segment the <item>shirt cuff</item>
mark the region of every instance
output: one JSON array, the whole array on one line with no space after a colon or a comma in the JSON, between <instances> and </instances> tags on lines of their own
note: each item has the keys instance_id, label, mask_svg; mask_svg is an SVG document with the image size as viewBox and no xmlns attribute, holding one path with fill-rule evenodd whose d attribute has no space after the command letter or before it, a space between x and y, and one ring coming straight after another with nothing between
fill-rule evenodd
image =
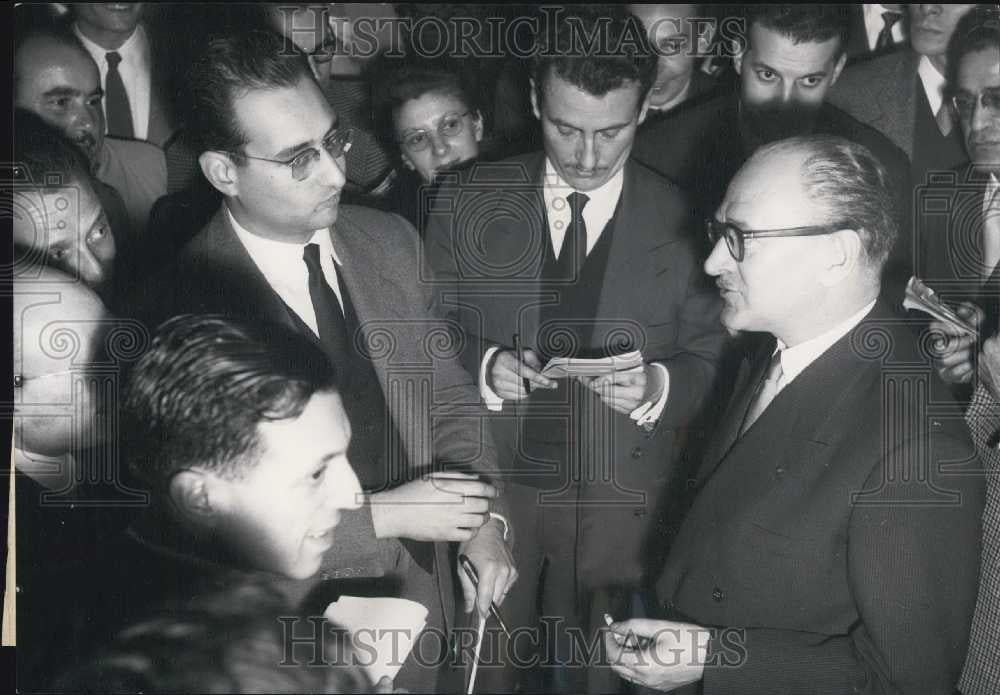
<instances>
[{"instance_id":1,"label":"shirt cuff","mask_svg":"<svg viewBox=\"0 0 1000 695\"><path fill-rule=\"evenodd\" d=\"M653 361L651 365L662 370L663 374L664 382L663 390L661 395L655 403L648 401L640 405L630 413L630 417L639 427L651 425L658 421L663 412L669 393L670 379L669 372L665 365Z\"/></svg>"},{"instance_id":2,"label":"shirt cuff","mask_svg":"<svg viewBox=\"0 0 1000 695\"><path fill-rule=\"evenodd\" d=\"M503 399L496 394L488 385L486 370L494 355L501 347L495 346L486 351L480 365L478 383L481 396L487 409L491 411L498 412L502 410Z\"/></svg>"}]
</instances>

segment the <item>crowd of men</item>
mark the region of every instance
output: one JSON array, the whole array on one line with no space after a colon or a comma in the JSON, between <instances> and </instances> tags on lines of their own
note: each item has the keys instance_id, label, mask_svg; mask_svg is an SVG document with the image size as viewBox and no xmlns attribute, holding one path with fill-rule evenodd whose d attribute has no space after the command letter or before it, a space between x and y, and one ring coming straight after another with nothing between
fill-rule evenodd
<instances>
[{"instance_id":1,"label":"crowd of men","mask_svg":"<svg viewBox=\"0 0 1000 695\"><path fill-rule=\"evenodd\" d=\"M924 693L1000 693L1000 7L993 5L577 5L538 7L301 4L215 7L108 3L15 8L13 214L15 593L19 692L193 692ZM385 645L375 599L406 599L426 616ZM369 631L324 618L353 597L368 602ZM942 301L931 315L912 309L915 275Z\"/></svg>"}]
</instances>

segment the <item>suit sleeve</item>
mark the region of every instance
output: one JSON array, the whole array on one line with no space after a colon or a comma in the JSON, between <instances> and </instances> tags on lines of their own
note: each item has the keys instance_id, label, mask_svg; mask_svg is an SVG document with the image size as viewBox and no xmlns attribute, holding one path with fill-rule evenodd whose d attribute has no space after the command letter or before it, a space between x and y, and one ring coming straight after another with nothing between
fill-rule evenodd
<instances>
[{"instance_id":1,"label":"suit sleeve","mask_svg":"<svg viewBox=\"0 0 1000 695\"><path fill-rule=\"evenodd\" d=\"M983 501L982 480L975 476L951 476L941 487L961 493L960 501L950 505L906 504L890 501L856 506L848 525L848 578L860 618L847 635L834 637L779 629L732 629L713 639L703 681L704 695L741 694L769 695L776 692L847 693L928 693L952 695L964 661L976 589L979 559L979 524ZM956 440L939 460L967 460L971 451ZM913 444L891 451L889 462L917 455L918 445ZM880 463L866 481L865 490L880 489L884 469Z\"/></svg>"},{"instance_id":2,"label":"suit sleeve","mask_svg":"<svg viewBox=\"0 0 1000 695\"><path fill-rule=\"evenodd\" d=\"M720 322L721 303L718 294L703 271L693 244L673 244L671 267L685 270L680 291L682 298L673 318L678 322L676 341L665 350L654 344L647 359L666 365L670 376L670 392L659 426L670 428L685 426L699 412L714 383L727 336Z\"/></svg>"},{"instance_id":3,"label":"suit sleeve","mask_svg":"<svg viewBox=\"0 0 1000 695\"><path fill-rule=\"evenodd\" d=\"M453 350L443 350L441 354L433 358L433 392L430 406L431 452L429 457L437 466L475 471L497 486L500 480L496 451L489 429L486 412L482 405L479 392L469 371L463 367ZM428 323L426 333L429 341L435 336L447 338L457 350L466 341L454 315L442 306L442 287L457 287L457 282L438 283L438 277L422 257L419 239L411 228L406 236L413 245L412 259L420 267L418 284ZM494 501L493 511L511 518L501 497ZM408 229L410 223L395 215L396 223ZM445 254L439 258L446 263L454 256Z\"/></svg>"}]
</instances>

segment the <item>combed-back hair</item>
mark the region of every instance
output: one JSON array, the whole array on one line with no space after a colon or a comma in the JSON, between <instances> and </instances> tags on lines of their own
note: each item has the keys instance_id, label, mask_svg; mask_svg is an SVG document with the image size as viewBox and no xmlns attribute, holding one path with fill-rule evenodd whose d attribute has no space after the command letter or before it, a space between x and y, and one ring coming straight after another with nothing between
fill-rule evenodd
<instances>
[{"instance_id":1,"label":"combed-back hair","mask_svg":"<svg viewBox=\"0 0 1000 695\"><path fill-rule=\"evenodd\" d=\"M242 148L247 142L247 137L240 127L234 109L235 100L253 90L271 90L296 86L303 78L314 79L304 54L282 36L271 31L248 29L230 35L211 39L190 68L183 111L186 128L191 134L199 151L220 151L232 153L242 164Z\"/></svg>"},{"instance_id":2,"label":"combed-back hair","mask_svg":"<svg viewBox=\"0 0 1000 695\"><path fill-rule=\"evenodd\" d=\"M895 242L898 232L891 185L886 170L876 157L866 147L841 137L821 135L809 135L790 138L765 145L754 154L754 159L776 153L798 152L805 155L801 170L803 186L810 198L826 209L826 223L839 225L859 232L870 267L879 269L883 266Z\"/></svg>"},{"instance_id":3,"label":"combed-back hair","mask_svg":"<svg viewBox=\"0 0 1000 695\"><path fill-rule=\"evenodd\" d=\"M842 4L817 4L749 4L746 9L746 25L748 34L753 25L757 24L776 32L797 44L806 43L822 43L838 37L840 44L840 52L846 51L850 34L850 6Z\"/></svg>"},{"instance_id":4,"label":"combed-back hair","mask_svg":"<svg viewBox=\"0 0 1000 695\"><path fill-rule=\"evenodd\" d=\"M546 80L553 74L594 96L600 97L631 82L637 82L640 86L638 109L655 80L657 57L640 20L619 5L569 6L555 18L555 30L540 32L531 64L531 74L540 103L544 96Z\"/></svg>"},{"instance_id":5,"label":"combed-back hair","mask_svg":"<svg viewBox=\"0 0 1000 695\"><path fill-rule=\"evenodd\" d=\"M161 491L177 471L199 466L237 479L258 460L258 423L298 417L314 393L336 390L335 370L319 347L285 327L265 322L248 323L211 315L181 315L160 325L147 352L137 360L129 374L123 414L129 465L135 474Z\"/></svg>"},{"instance_id":6,"label":"combed-back hair","mask_svg":"<svg viewBox=\"0 0 1000 695\"><path fill-rule=\"evenodd\" d=\"M957 74L962 60L966 55L988 49L1000 50L1000 5L980 5L961 18L950 40L948 51L948 90L953 93L957 85Z\"/></svg>"}]
</instances>

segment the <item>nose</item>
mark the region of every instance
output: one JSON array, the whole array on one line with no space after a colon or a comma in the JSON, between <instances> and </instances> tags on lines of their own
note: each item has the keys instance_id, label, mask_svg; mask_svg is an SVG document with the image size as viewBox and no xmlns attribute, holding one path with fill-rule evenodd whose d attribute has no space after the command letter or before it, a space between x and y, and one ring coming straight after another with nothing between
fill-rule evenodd
<instances>
[{"instance_id":1,"label":"nose","mask_svg":"<svg viewBox=\"0 0 1000 695\"><path fill-rule=\"evenodd\" d=\"M73 110L70 121L70 128L80 132L88 132L92 133L96 131L98 118L90 107L85 105L77 107Z\"/></svg>"},{"instance_id":2,"label":"nose","mask_svg":"<svg viewBox=\"0 0 1000 695\"><path fill-rule=\"evenodd\" d=\"M82 280L89 286L93 288L98 288L106 281L107 277L104 267L97 257L87 245L81 247L78 264L78 271Z\"/></svg>"},{"instance_id":3,"label":"nose","mask_svg":"<svg viewBox=\"0 0 1000 695\"><path fill-rule=\"evenodd\" d=\"M921 16L936 15L941 13L942 9L942 4L917 4L916 7L919 15Z\"/></svg>"},{"instance_id":4,"label":"nose","mask_svg":"<svg viewBox=\"0 0 1000 695\"><path fill-rule=\"evenodd\" d=\"M981 96L977 96L971 116L970 130L974 132L987 127L999 114L991 114L989 109L984 105Z\"/></svg>"},{"instance_id":5,"label":"nose","mask_svg":"<svg viewBox=\"0 0 1000 695\"><path fill-rule=\"evenodd\" d=\"M726 241L720 238L715 244L710 254L704 264L704 269L707 274L713 276L721 275L730 264L736 264L729 251Z\"/></svg>"},{"instance_id":6,"label":"nose","mask_svg":"<svg viewBox=\"0 0 1000 695\"><path fill-rule=\"evenodd\" d=\"M341 464L344 469L340 475L330 475L329 479L334 487L329 498L331 508L341 510L348 510L357 509L362 506L363 498L361 486L352 466L345 461Z\"/></svg>"},{"instance_id":7,"label":"nose","mask_svg":"<svg viewBox=\"0 0 1000 695\"><path fill-rule=\"evenodd\" d=\"M582 141L577 154L577 165L580 170L587 171L593 171L596 167L597 160L596 145L596 135L589 137L585 135L582 137Z\"/></svg>"},{"instance_id":8,"label":"nose","mask_svg":"<svg viewBox=\"0 0 1000 695\"><path fill-rule=\"evenodd\" d=\"M450 143L445 137L433 134L430 136L431 140L431 145L432 151L436 158L443 159L450 149Z\"/></svg>"},{"instance_id":9,"label":"nose","mask_svg":"<svg viewBox=\"0 0 1000 695\"><path fill-rule=\"evenodd\" d=\"M319 166L322 168L322 183L327 186L334 188L338 190L342 189L346 183L346 155L342 154L340 158L335 158L323 148L319 148L321 153Z\"/></svg>"}]
</instances>

